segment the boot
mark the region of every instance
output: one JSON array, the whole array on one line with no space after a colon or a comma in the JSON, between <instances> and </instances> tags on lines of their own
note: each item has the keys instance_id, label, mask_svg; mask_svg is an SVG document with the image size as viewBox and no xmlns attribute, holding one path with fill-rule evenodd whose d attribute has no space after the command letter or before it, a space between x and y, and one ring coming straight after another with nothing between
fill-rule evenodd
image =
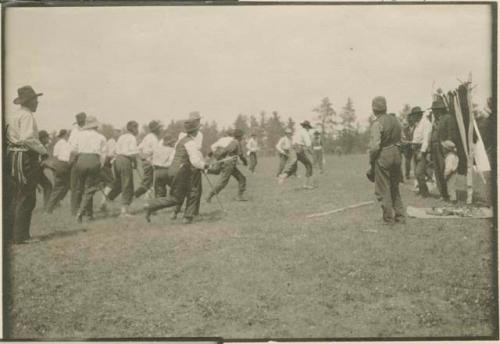
<instances>
[{"instance_id":1,"label":"boot","mask_svg":"<svg viewBox=\"0 0 500 344\"><path fill-rule=\"evenodd\" d=\"M279 185L283 185L285 181L287 176L285 175L287 174L280 174L278 178L278 183Z\"/></svg>"},{"instance_id":2,"label":"boot","mask_svg":"<svg viewBox=\"0 0 500 344\"><path fill-rule=\"evenodd\" d=\"M120 217L131 217L134 215L132 214L131 214L129 210L129 206L122 206L121 210Z\"/></svg>"},{"instance_id":3,"label":"boot","mask_svg":"<svg viewBox=\"0 0 500 344\"><path fill-rule=\"evenodd\" d=\"M184 224L191 224L193 220L193 218L189 218L185 217L182 222Z\"/></svg>"},{"instance_id":4,"label":"boot","mask_svg":"<svg viewBox=\"0 0 500 344\"><path fill-rule=\"evenodd\" d=\"M247 201L247 200L243 195L243 193L239 193L236 197L235 200L238 201Z\"/></svg>"},{"instance_id":5,"label":"boot","mask_svg":"<svg viewBox=\"0 0 500 344\"><path fill-rule=\"evenodd\" d=\"M306 180L303 186L304 189L314 189L314 187L311 182L311 177L306 177Z\"/></svg>"},{"instance_id":6,"label":"boot","mask_svg":"<svg viewBox=\"0 0 500 344\"><path fill-rule=\"evenodd\" d=\"M179 214L175 211L174 211L171 216L170 219L172 220L176 220L178 215Z\"/></svg>"}]
</instances>

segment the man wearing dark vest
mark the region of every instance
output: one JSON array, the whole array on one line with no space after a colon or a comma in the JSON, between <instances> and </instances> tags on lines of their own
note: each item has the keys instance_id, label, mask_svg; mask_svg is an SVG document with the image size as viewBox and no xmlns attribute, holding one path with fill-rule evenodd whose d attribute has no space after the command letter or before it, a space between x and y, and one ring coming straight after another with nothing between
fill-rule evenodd
<instances>
[{"instance_id":1,"label":"man wearing dark vest","mask_svg":"<svg viewBox=\"0 0 500 344\"><path fill-rule=\"evenodd\" d=\"M151 215L156 211L165 208L181 205L190 192L192 181L193 168L204 170L208 167L198 146L195 140L200 126L198 121L188 120L184 122L184 127L186 135L177 142L173 159L171 164L168 169L168 174L172 181L170 191L167 197L162 197L150 200L145 208L146 212L146 219L149 223ZM196 199L188 197L183 221L184 225L192 222L196 208Z\"/></svg>"},{"instance_id":2,"label":"man wearing dark vest","mask_svg":"<svg viewBox=\"0 0 500 344\"><path fill-rule=\"evenodd\" d=\"M15 244L28 243L35 240L30 239L30 228L32 212L36 204L36 188L40 174L39 157L47 157L47 149L39 142L37 125L33 114L38 108L38 98L43 93L36 93L31 86L25 86L18 89L18 96L13 103L20 106L19 110L6 114L6 130L5 134L7 142L6 166L7 176L5 185L4 200L6 211L4 221L5 237L7 242Z\"/></svg>"},{"instance_id":3,"label":"man wearing dark vest","mask_svg":"<svg viewBox=\"0 0 500 344\"><path fill-rule=\"evenodd\" d=\"M374 165L375 179L375 194L382 207L384 224L405 223L405 216L399 188L401 175L401 154L399 148L399 144L401 140L401 126L396 118L387 114L386 98L382 97L375 97L372 102L373 113L377 118L373 123L370 129L370 163Z\"/></svg>"},{"instance_id":4,"label":"man wearing dark vest","mask_svg":"<svg viewBox=\"0 0 500 344\"><path fill-rule=\"evenodd\" d=\"M229 180L232 176L237 180L239 185L236 201L246 201L243 195L246 188L246 177L241 173L237 167L238 156L246 167L248 163L244 155L241 143L243 136L243 131L240 129L235 129L232 134L232 137L224 137L220 139L211 146L214 157L218 160L225 160L222 162L216 162L215 168L211 169L211 173L216 174L221 174L214 188L206 199L207 203L210 203L212 198L228 185Z\"/></svg>"}]
</instances>

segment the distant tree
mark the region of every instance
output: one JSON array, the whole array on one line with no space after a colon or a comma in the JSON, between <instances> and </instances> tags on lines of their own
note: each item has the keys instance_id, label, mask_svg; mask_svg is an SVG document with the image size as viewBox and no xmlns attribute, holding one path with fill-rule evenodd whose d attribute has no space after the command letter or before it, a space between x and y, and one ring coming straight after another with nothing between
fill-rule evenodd
<instances>
[{"instance_id":1,"label":"distant tree","mask_svg":"<svg viewBox=\"0 0 500 344\"><path fill-rule=\"evenodd\" d=\"M184 130L184 121L182 120L176 120L178 121L171 120L171 121L166 127L164 133L167 134L171 135L176 138L177 138L180 133Z\"/></svg>"},{"instance_id":2,"label":"distant tree","mask_svg":"<svg viewBox=\"0 0 500 344\"><path fill-rule=\"evenodd\" d=\"M338 124L337 119L337 115L328 97L322 98L321 104L317 107L312 110L317 113L316 120L321 129L321 134L324 142L325 136L331 135L332 137L335 133L335 126Z\"/></svg>"},{"instance_id":3,"label":"distant tree","mask_svg":"<svg viewBox=\"0 0 500 344\"><path fill-rule=\"evenodd\" d=\"M275 146L283 134L284 129L285 125L281 120L279 115L277 111L273 111L271 118L267 121L266 126L266 137L265 148L269 151L274 151Z\"/></svg>"},{"instance_id":4,"label":"distant tree","mask_svg":"<svg viewBox=\"0 0 500 344\"><path fill-rule=\"evenodd\" d=\"M210 150L210 146L217 140L219 136L219 132L217 128L217 125L215 121L210 122L212 123L205 123L202 127L201 131L203 135L202 150L203 153L207 155Z\"/></svg>"},{"instance_id":5,"label":"distant tree","mask_svg":"<svg viewBox=\"0 0 500 344\"><path fill-rule=\"evenodd\" d=\"M350 97L348 97L346 105L342 108L342 110L340 114L341 122L344 131L345 130L350 131L354 131L355 129L356 116L352 101Z\"/></svg>"},{"instance_id":6,"label":"distant tree","mask_svg":"<svg viewBox=\"0 0 500 344\"><path fill-rule=\"evenodd\" d=\"M295 121L290 117L289 116L286 127L289 128L293 130L295 130Z\"/></svg>"},{"instance_id":7,"label":"distant tree","mask_svg":"<svg viewBox=\"0 0 500 344\"><path fill-rule=\"evenodd\" d=\"M246 115L240 114L239 114L236 119L234 123L234 127L242 130L246 134L248 133L250 128L248 124L248 119Z\"/></svg>"},{"instance_id":8,"label":"distant tree","mask_svg":"<svg viewBox=\"0 0 500 344\"><path fill-rule=\"evenodd\" d=\"M358 130L359 126L356 126L356 116L354 107L351 98L349 97L346 104L342 109L340 115L342 128L337 138L337 145L341 147L344 153L350 153L354 151L357 145L358 135L359 134Z\"/></svg>"},{"instance_id":9,"label":"distant tree","mask_svg":"<svg viewBox=\"0 0 500 344\"><path fill-rule=\"evenodd\" d=\"M103 123L100 128L100 131L102 135L103 135L108 139L112 138L114 135L114 131L115 129L111 124Z\"/></svg>"}]
</instances>

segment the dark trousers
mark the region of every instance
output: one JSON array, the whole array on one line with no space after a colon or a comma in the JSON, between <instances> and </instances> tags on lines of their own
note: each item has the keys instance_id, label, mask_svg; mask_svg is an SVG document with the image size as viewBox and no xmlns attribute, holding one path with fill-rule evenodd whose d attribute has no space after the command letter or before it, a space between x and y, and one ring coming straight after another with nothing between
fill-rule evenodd
<instances>
[{"instance_id":1,"label":"dark trousers","mask_svg":"<svg viewBox=\"0 0 500 344\"><path fill-rule=\"evenodd\" d=\"M47 210L48 205L51 195L53 188L52 182L49 179L45 174L43 169L40 170L40 175L38 185L42 188L43 202L43 206L44 210Z\"/></svg>"},{"instance_id":2,"label":"dark trousers","mask_svg":"<svg viewBox=\"0 0 500 344\"><path fill-rule=\"evenodd\" d=\"M414 173L418 184L419 192L421 195L426 197L429 195L429 191L426 183L427 181L427 161L424 153L419 160L417 157L417 151L414 152L415 156L415 169Z\"/></svg>"},{"instance_id":3,"label":"dark trousers","mask_svg":"<svg viewBox=\"0 0 500 344\"><path fill-rule=\"evenodd\" d=\"M30 229L32 214L36 204L36 189L41 172L38 154L31 151L26 152L12 151L7 152L7 162L6 167L8 170L5 186L4 199L4 208L6 211L4 221L4 234L7 241L17 243L24 241L30 238Z\"/></svg>"},{"instance_id":4,"label":"dark trousers","mask_svg":"<svg viewBox=\"0 0 500 344\"><path fill-rule=\"evenodd\" d=\"M114 177L112 169L113 167L110 158L107 158L104 164L101 169L100 174L101 182L106 186L110 188L112 188L114 181Z\"/></svg>"},{"instance_id":5,"label":"dark trousers","mask_svg":"<svg viewBox=\"0 0 500 344\"><path fill-rule=\"evenodd\" d=\"M410 175L412 160L414 160L414 158L413 151L411 147L412 146L407 145L403 146L402 151L404 158L404 174L406 179L410 179Z\"/></svg>"},{"instance_id":6,"label":"dark trousers","mask_svg":"<svg viewBox=\"0 0 500 344\"><path fill-rule=\"evenodd\" d=\"M167 195L167 186L171 186L172 184L172 180L168 172L168 168L166 167L154 166L154 185L155 197L159 198L160 197L166 197Z\"/></svg>"},{"instance_id":7,"label":"dark trousers","mask_svg":"<svg viewBox=\"0 0 500 344\"><path fill-rule=\"evenodd\" d=\"M131 205L134 194L133 171L131 158L124 156L118 155L113 164L113 168L115 177L113 185L111 190L108 195L108 199L112 201L121 193L122 195L122 204L126 206Z\"/></svg>"},{"instance_id":8,"label":"dark trousers","mask_svg":"<svg viewBox=\"0 0 500 344\"><path fill-rule=\"evenodd\" d=\"M257 165L257 156L256 152L250 152L249 155L249 170L252 172L254 172Z\"/></svg>"},{"instance_id":9,"label":"dark trousers","mask_svg":"<svg viewBox=\"0 0 500 344\"><path fill-rule=\"evenodd\" d=\"M399 189L399 185L401 176L401 154L398 147L394 146L390 146L381 150L380 154L375 164L375 195L380 202L382 207L384 221L389 222L396 220L400 220L405 217L405 214Z\"/></svg>"},{"instance_id":10,"label":"dark trousers","mask_svg":"<svg viewBox=\"0 0 500 344\"><path fill-rule=\"evenodd\" d=\"M201 176L202 174L201 170L193 168L191 172L191 184L190 191L186 197L186 205L184 213L184 218L193 218L194 216L199 215L199 212L202 194L202 180ZM175 212L178 213L181 211L182 203L176 207Z\"/></svg>"},{"instance_id":11,"label":"dark trousers","mask_svg":"<svg viewBox=\"0 0 500 344\"><path fill-rule=\"evenodd\" d=\"M290 152L290 156L287 162L287 165L284 170L283 173L287 175L288 177L295 173L297 168L297 162L299 161L303 164L306 169L306 177L311 177L313 173L312 159L307 151L301 147L294 147L294 149Z\"/></svg>"},{"instance_id":12,"label":"dark trousers","mask_svg":"<svg viewBox=\"0 0 500 344\"><path fill-rule=\"evenodd\" d=\"M232 161L228 161L221 164L220 169L216 174L220 174L219 180L217 181L213 191L210 193L214 194L218 194L221 190L225 188L228 183L232 175L238 182L239 187L238 192L240 195L243 194L246 189L246 177L239 171L237 167L236 162Z\"/></svg>"},{"instance_id":13,"label":"dark trousers","mask_svg":"<svg viewBox=\"0 0 500 344\"><path fill-rule=\"evenodd\" d=\"M442 198L447 199L449 198L446 181L444 177L444 171L445 167L444 158L440 142L432 142L431 145L431 157L433 161L434 165L434 173L436 184Z\"/></svg>"},{"instance_id":14,"label":"dark trousers","mask_svg":"<svg viewBox=\"0 0 500 344\"><path fill-rule=\"evenodd\" d=\"M278 168L277 175L278 176L282 173L285 167L288 160L288 155L284 155L286 154L279 153L279 164Z\"/></svg>"},{"instance_id":15,"label":"dark trousers","mask_svg":"<svg viewBox=\"0 0 500 344\"><path fill-rule=\"evenodd\" d=\"M144 194L152 187L154 174L153 167L150 162L142 158L143 174L141 184L135 191L134 196L137 198L143 195Z\"/></svg>"},{"instance_id":16,"label":"dark trousers","mask_svg":"<svg viewBox=\"0 0 500 344\"><path fill-rule=\"evenodd\" d=\"M78 211L78 214L84 214L88 216L93 216L93 196L98 189L98 184L100 181L100 159L98 154L80 154L76 166L78 182L77 194L82 200L81 205Z\"/></svg>"},{"instance_id":17,"label":"dark trousers","mask_svg":"<svg viewBox=\"0 0 500 344\"><path fill-rule=\"evenodd\" d=\"M156 198L149 201L148 207L149 211L156 211L165 208L181 205L187 196L190 191L191 185L191 167L187 164L182 166L176 171L168 171L168 178L172 180L171 184L171 188L169 194L165 197Z\"/></svg>"},{"instance_id":18,"label":"dark trousers","mask_svg":"<svg viewBox=\"0 0 500 344\"><path fill-rule=\"evenodd\" d=\"M78 187L79 189L78 180L79 182L77 175L76 164L78 160L78 157L76 157L75 161L73 161L71 165L70 180L70 188L71 192L70 205L71 213L73 216L77 213L81 203L82 199L81 200L82 195L77 192Z\"/></svg>"},{"instance_id":19,"label":"dark trousers","mask_svg":"<svg viewBox=\"0 0 500 344\"><path fill-rule=\"evenodd\" d=\"M54 186L49 200L47 206L46 210L48 213L52 213L54 209L58 204L66 195L69 189L71 168L68 162L56 160L54 163Z\"/></svg>"}]
</instances>

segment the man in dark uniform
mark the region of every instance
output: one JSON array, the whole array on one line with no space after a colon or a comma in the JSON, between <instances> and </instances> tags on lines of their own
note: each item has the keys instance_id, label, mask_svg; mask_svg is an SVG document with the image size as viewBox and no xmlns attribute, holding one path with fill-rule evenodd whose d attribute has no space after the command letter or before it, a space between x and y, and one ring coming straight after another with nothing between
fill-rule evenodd
<instances>
[{"instance_id":1,"label":"man in dark uniform","mask_svg":"<svg viewBox=\"0 0 500 344\"><path fill-rule=\"evenodd\" d=\"M168 174L172 181L170 191L167 197L162 197L150 200L145 208L146 212L146 219L149 223L151 215L156 211L165 208L181 205L190 192L192 181L192 172L193 168L204 170L208 167L194 139L198 133L199 127L199 123L191 120L184 121L184 128L187 135L178 141L175 147L174 157L172 163L168 169ZM184 215L183 223L188 224L192 222L197 205L195 198L188 198Z\"/></svg>"},{"instance_id":2,"label":"man in dark uniform","mask_svg":"<svg viewBox=\"0 0 500 344\"><path fill-rule=\"evenodd\" d=\"M7 242L16 244L27 243L34 240L30 239L30 228L32 212L36 204L36 188L41 174L39 160L40 156L44 159L47 155L47 149L39 142L37 125L33 114L38 108L38 98L43 93L36 93L31 86L25 86L18 89L18 97L14 100L14 104L21 105L19 109L12 113L6 114L7 166L6 170L8 174L6 180L4 197L3 201L6 206L6 212L4 220L5 236Z\"/></svg>"},{"instance_id":3,"label":"man in dark uniform","mask_svg":"<svg viewBox=\"0 0 500 344\"><path fill-rule=\"evenodd\" d=\"M399 186L401 175L401 154L398 145L401 140L401 126L396 118L387 114L386 98L382 97L375 97L372 102L372 106L373 112L377 118L373 123L370 129L371 138L370 143L370 163L374 166L375 178L375 194L377 198L381 203L384 223L389 224L396 222L401 223L405 223L405 216Z\"/></svg>"},{"instance_id":4,"label":"man in dark uniform","mask_svg":"<svg viewBox=\"0 0 500 344\"><path fill-rule=\"evenodd\" d=\"M235 158L218 163L217 168L211 169L208 173L220 174L220 177L214 188L206 199L207 203L210 203L212 198L228 185L229 179L233 176L238 182L239 187L236 199L238 201L246 201L243 195L246 188L246 177L241 173L237 167L238 156L246 167L248 163L244 155L241 143L243 136L243 131L240 129L235 129L232 134L233 138L228 140L228 137L224 137L212 145L213 154L217 160L221 160L233 157ZM222 145L218 146L218 142L222 142Z\"/></svg>"}]
</instances>

